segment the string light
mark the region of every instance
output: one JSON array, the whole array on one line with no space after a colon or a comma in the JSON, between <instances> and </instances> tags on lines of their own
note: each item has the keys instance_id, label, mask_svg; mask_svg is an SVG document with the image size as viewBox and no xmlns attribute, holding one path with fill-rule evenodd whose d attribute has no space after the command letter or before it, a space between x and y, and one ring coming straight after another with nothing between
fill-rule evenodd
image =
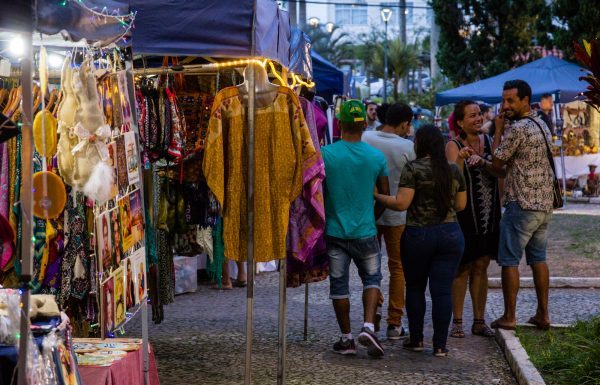
<instances>
[{"instance_id":1,"label":"string light","mask_svg":"<svg viewBox=\"0 0 600 385\"><path fill-rule=\"evenodd\" d=\"M274 65L272 61L269 61L269 65L274 75L280 82L282 86L290 87L286 79L285 81L280 74L277 72Z\"/></svg>"}]
</instances>

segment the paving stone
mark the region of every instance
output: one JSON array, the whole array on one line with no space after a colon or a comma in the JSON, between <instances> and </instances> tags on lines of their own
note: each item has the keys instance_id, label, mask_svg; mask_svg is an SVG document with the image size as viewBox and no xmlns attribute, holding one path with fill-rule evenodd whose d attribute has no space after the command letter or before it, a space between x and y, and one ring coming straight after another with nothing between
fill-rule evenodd
<instances>
[{"instance_id":1,"label":"paving stone","mask_svg":"<svg viewBox=\"0 0 600 385\"><path fill-rule=\"evenodd\" d=\"M380 334L386 353L382 359L370 359L361 346L356 357L339 356L331 351L332 344L337 340L339 333L334 312L328 297L329 283L325 281L309 286L309 311L308 342L303 339L304 288L287 289L287 383L307 385L340 384L482 384L515 385L516 383L499 347L493 339L471 335L469 326L472 321L471 304L467 297L464 315L467 337L463 339L448 338L450 353L445 359L432 357L431 339L432 331L430 310L431 304L428 296L425 336L426 351L421 354L402 350L402 341L389 341L385 339L385 313ZM245 349L246 289L226 291L212 290L200 284L198 292L177 296L175 303L165 307L165 321L159 325L150 324L149 335L155 351L161 383L166 385L223 384L243 384ZM254 305L253 384L276 384L277 380L278 300L278 273L259 274L256 279ZM353 333L357 336L362 325L361 283L354 267L351 272L351 316ZM139 316L127 325L128 336L141 336L141 324ZM388 279L384 278L383 289L387 295Z\"/></svg>"}]
</instances>

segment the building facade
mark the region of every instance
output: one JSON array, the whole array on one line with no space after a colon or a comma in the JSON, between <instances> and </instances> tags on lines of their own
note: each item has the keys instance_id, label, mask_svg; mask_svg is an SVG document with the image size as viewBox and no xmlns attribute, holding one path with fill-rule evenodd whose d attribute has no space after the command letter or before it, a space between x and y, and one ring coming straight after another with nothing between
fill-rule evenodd
<instances>
[{"instance_id":1,"label":"building facade","mask_svg":"<svg viewBox=\"0 0 600 385\"><path fill-rule=\"evenodd\" d=\"M392 9L392 14L388 24L388 36L392 38L399 35L400 29L400 1L380 0L306 0L305 5L301 5L299 1L279 1L281 7L288 10L292 6L297 6L297 12L290 12L292 17L296 16L296 23L292 19L293 24L301 25L305 24L310 25L318 22L324 26L331 22L342 31L347 33L352 37L357 37L361 34L367 34L374 28L384 30L384 24L380 11L384 8ZM406 34L408 43L412 43L417 39L421 40L430 34L433 15L433 11L426 0L407 0L404 11L406 15ZM300 20L300 15L306 15L306 20ZM306 9L305 13L301 10L302 6Z\"/></svg>"}]
</instances>

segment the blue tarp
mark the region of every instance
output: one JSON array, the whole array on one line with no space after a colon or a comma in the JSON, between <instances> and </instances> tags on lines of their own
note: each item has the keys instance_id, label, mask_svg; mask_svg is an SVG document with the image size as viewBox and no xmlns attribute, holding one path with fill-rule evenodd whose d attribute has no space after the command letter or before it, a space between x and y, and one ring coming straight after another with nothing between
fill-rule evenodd
<instances>
[{"instance_id":1,"label":"blue tarp","mask_svg":"<svg viewBox=\"0 0 600 385\"><path fill-rule=\"evenodd\" d=\"M586 89L587 83L580 81L579 77L584 75L581 67L553 56L548 56L493 77L436 94L435 103L437 107L467 99L482 101L493 104L500 103L503 85L507 80L521 79L527 81L531 87L533 94L531 102L539 101L541 95L547 93L560 96L557 101L564 103L570 102Z\"/></svg>"},{"instance_id":2,"label":"blue tarp","mask_svg":"<svg viewBox=\"0 0 600 385\"><path fill-rule=\"evenodd\" d=\"M312 79L313 75L311 55L311 44L309 36L300 29L295 27L293 27L291 31L290 52L290 63L288 69L296 74L298 74L307 79Z\"/></svg>"},{"instance_id":3,"label":"blue tarp","mask_svg":"<svg viewBox=\"0 0 600 385\"><path fill-rule=\"evenodd\" d=\"M137 12L132 40L134 54L185 56L203 56L225 58L240 58L258 56L274 60L288 67L289 63L291 33L288 13L279 9L277 3L271 0L210 0L199 1L177 0L130 0L130 9ZM252 50L252 25L256 28L254 36L256 47ZM252 10L256 1L256 13Z\"/></svg>"},{"instance_id":4,"label":"blue tarp","mask_svg":"<svg viewBox=\"0 0 600 385\"><path fill-rule=\"evenodd\" d=\"M344 73L320 55L314 51L311 51L313 74L313 80L316 84L317 95L324 97L327 101L331 102L334 95L342 95L344 91Z\"/></svg>"}]
</instances>

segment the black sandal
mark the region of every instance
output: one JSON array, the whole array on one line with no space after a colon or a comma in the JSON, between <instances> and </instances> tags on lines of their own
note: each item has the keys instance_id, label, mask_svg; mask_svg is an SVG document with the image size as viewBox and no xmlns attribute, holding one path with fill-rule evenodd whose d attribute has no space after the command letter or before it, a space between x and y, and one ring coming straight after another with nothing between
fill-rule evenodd
<instances>
[{"instance_id":1,"label":"black sandal","mask_svg":"<svg viewBox=\"0 0 600 385\"><path fill-rule=\"evenodd\" d=\"M474 320L471 331L473 335L475 335L487 337L493 337L495 336L495 332L489 327L485 324L485 320L483 319L474 319Z\"/></svg>"},{"instance_id":2,"label":"black sandal","mask_svg":"<svg viewBox=\"0 0 600 385\"><path fill-rule=\"evenodd\" d=\"M450 337L457 338L465 338L465 335L463 327L462 319L453 319L452 324L453 324L451 329L450 336Z\"/></svg>"}]
</instances>

